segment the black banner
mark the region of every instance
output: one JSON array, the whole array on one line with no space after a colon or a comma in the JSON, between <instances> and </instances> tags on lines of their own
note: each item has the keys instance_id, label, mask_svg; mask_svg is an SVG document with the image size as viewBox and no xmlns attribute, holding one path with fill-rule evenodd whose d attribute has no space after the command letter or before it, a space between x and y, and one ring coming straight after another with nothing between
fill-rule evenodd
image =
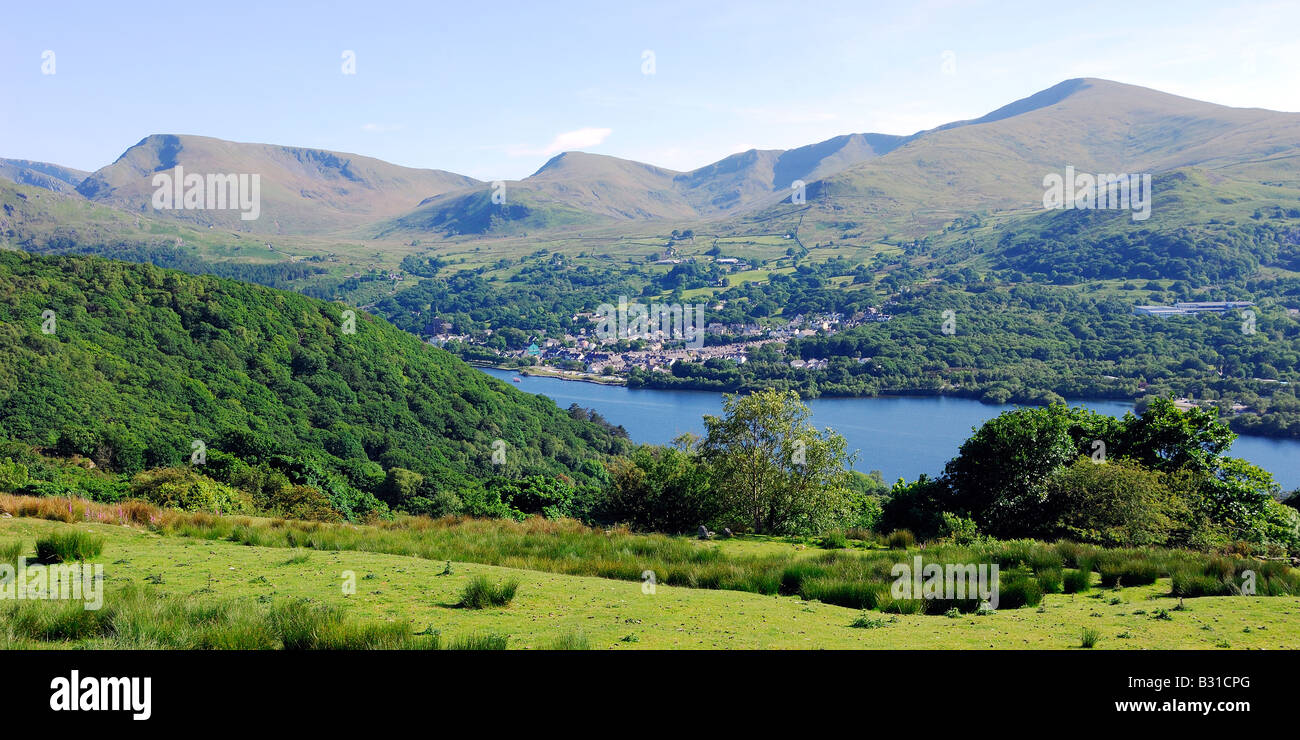
<instances>
[{"instance_id":1,"label":"black banner","mask_svg":"<svg viewBox=\"0 0 1300 740\"><path fill-rule=\"evenodd\" d=\"M478 718L494 728L529 724L542 712L580 712L585 718L634 716L639 712L724 715L738 722L789 720L797 726L833 718L912 717L924 728L1032 727L1023 721L1086 722L1116 720L1128 726L1199 726L1255 720L1284 720L1294 716L1294 652L919 651L859 652L374 652L318 653L146 652L8 652L1 657L14 703L8 705L49 729L69 723L126 723L135 729L182 730L203 725L203 717L222 723L246 715L286 722L286 726L331 728L375 719L423 721L444 712L447 720Z\"/></svg>"}]
</instances>

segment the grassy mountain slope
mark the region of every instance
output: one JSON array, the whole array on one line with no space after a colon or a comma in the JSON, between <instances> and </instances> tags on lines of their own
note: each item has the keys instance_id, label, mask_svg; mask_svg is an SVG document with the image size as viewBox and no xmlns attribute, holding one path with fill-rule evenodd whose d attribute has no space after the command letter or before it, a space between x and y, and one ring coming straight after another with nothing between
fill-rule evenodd
<instances>
[{"instance_id":1,"label":"grassy mountain slope","mask_svg":"<svg viewBox=\"0 0 1300 740\"><path fill-rule=\"evenodd\" d=\"M284 453L346 478L360 490L371 489L387 468L402 467L423 475L435 487L453 488L495 474L567 474L580 482L595 474L602 455L622 444L600 426L574 420L546 399L517 391L380 320L358 313L353 334L343 333L343 306L244 283L89 257L35 257L19 252L0 253L0 437L84 454L117 471L129 473L188 462L193 441L253 462ZM505 442L506 463L492 464L494 441ZM53 311L54 324L45 323L44 311Z\"/></svg>"},{"instance_id":2,"label":"grassy mountain slope","mask_svg":"<svg viewBox=\"0 0 1300 740\"><path fill-rule=\"evenodd\" d=\"M427 199L415 210L399 218L380 232L433 230L451 234L480 234L488 232L513 232L619 221L673 218L692 218L698 215L673 184L677 172L618 158L579 152L565 152L551 159L533 175L520 181L505 181L503 192L487 185L453 192ZM494 192L502 192L503 202L493 203Z\"/></svg>"},{"instance_id":3,"label":"grassy mountain slope","mask_svg":"<svg viewBox=\"0 0 1300 740\"><path fill-rule=\"evenodd\" d=\"M556 156L528 178L505 182L505 203L492 204L485 188L468 189L428 198L417 209L381 227L380 233L433 231L452 234L514 233L552 228L648 221L692 221L775 202L788 193L792 181L822 178L892 150L904 138L878 134L851 134L791 150L748 150L690 172L677 172L638 162L582 152L566 152Z\"/></svg>"},{"instance_id":4,"label":"grassy mountain slope","mask_svg":"<svg viewBox=\"0 0 1300 740\"><path fill-rule=\"evenodd\" d=\"M57 192L74 192L76 187L90 173L54 164L25 160L0 158L0 177L19 184L34 186Z\"/></svg>"},{"instance_id":5,"label":"grassy mountain slope","mask_svg":"<svg viewBox=\"0 0 1300 740\"><path fill-rule=\"evenodd\" d=\"M810 208L804 218L811 233L842 231L846 223L865 228L869 235L898 234L917 236L940 229L955 217L1000 211L1041 211L1044 175L1063 172L1068 164L1086 173L1161 173L1192 166L1234 179L1297 184L1300 114L1225 107L1106 80L1070 80L980 119L915 135L909 142L886 155L852 167L809 186Z\"/></svg>"},{"instance_id":6,"label":"grassy mountain slope","mask_svg":"<svg viewBox=\"0 0 1300 740\"><path fill-rule=\"evenodd\" d=\"M78 186L78 191L87 198L133 211L155 212L151 205L153 174L181 165L187 173L257 173L261 180L261 215L257 220L242 221L237 210L170 210L156 213L206 227L215 226L265 234L320 234L338 231L401 214L432 195L476 184L474 179L439 170L412 169L357 155L296 147L231 142L207 137L183 135L151 135L126 151L116 162L93 173Z\"/></svg>"}]
</instances>

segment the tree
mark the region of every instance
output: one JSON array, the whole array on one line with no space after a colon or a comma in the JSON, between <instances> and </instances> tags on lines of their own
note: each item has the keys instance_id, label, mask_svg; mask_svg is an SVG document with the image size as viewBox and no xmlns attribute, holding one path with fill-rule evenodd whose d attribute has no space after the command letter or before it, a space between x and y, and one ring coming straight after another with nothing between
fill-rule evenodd
<instances>
[{"instance_id":1,"label":"tree","mask_svg":"<svg viewBox=\"0 0 1300 740\"><path fill-rule=\"evenodd\" d=\"M958 456L946 465L944 479L951 493L951 506L956 512L972 516L983 529L997 536L1019 536L1025 534L1025 527L1037 520L1036 510L1043 497L1042 485L1049 475L1091 448L1093 440L1114 439L1112 421L1087 410L1058 404L1043 408L1019 409L1003 413L987 422L960 447Z\"/></svg>"},{"instance_id":2,"label":"tree","mask_svg":"<svg viewBox=\"0 0 1300 740\"><path fill-rule=\"evenodd\" d=\"M1138 460L1146 467L1166 472L1188 468L1201 472L1211 472L1219 455L1231 445L1236 436L1223 424L1219 422L1215 413L1197 408L1181 411L1169 398L1152 398L1139 417L1126 416L1120 442L1125 456Z\"/></svg>"},{"instance_id":3,"label":"tree","mask_svg":"<svg viewBox=\"0 0 1300 740\"><path fill-rule=\"evenodd\" d=\"M609 465L610 481L600 514L601 519L627 524L638 531L691 532L701 525L714 525L719 512L718 499L710 483L708 471L690 440L679 439L675 447L638 446L628 458L616 458Z\"/></svg>"},{"instance_id":4,"label":"tree","mask_svg":"<svg viewBox=\"0 0 1300 740\"><path fill-rule=\"evenodd\" d=\"M1171 533L1188 518L1187 502L1172 492L1160 473L1148 469L1131 460L1115 460L1100 465L1085 457L1080 457L1072 464L1053 473L1045 484L1045 510L1043 536L1058 537L1110 546L1131 547L1168 544Z\"/></svg>"},{"instance_id":5,"label":"tree","mask_svg":"<svg viewBox=\"0 0 1300 740\"><path fill-rule=\"evenodd\" d=\"M844 520L849 510L849 475L846 468L852 462L843 437L828 429L820 433L809 423L810 411L794 392L769 390L745 396L726 394L723 404L724 417L704 416L706 436L701 445L701 454L709 465L722 510L721 518L734 526L758 533L794 534L817 533Z\"/></svg>"},{"instance_id":6,"label":"tree","mask_svg":"<svg viewBox=\"0 0 1300 740\"><path fill-rule=\"evenodd\" d=\"M423 481L423 476L410 470L398 467L388 469L385 480L380 489L379 498L394 507L402 507L411 499L416 496Z\"/></svg>"}]
</instances>

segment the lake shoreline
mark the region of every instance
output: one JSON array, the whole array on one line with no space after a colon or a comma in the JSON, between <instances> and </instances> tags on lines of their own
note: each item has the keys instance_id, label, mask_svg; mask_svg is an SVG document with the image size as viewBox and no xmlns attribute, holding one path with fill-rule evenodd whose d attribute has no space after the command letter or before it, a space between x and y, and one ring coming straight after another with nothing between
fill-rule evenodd
<instances>
[{"instance_id":1,"label":"lake shoreline","mask_svg":"<svg viewBox=\"0 0 1300 740\"><path fill-rule=\"evenodd\" d=\"M862 453L855 468L865 472L879 468L889 481L902 477L912 480L919 474L937 475L973 430L1004 411L1020 408L1023 404L989 404L973 398L938 393L927 395L883 395L867 397L824 396L807 400L817 428L832 427ZM519 369L479 367L479 371L504 381L522 391L547 396L562 409L574 405L596 411L610 424L623 427L635 443L666 444L683 432L703 434L702 416L721 414L722 393L713 390L636 388L613 384L560 382L569 378L543 375L515 375ZM1241 434L1228 454L1248 460L1273 473L1284 491L1300 487L1300 440ZM1131 400L1067 399L1068 403L1119 418L1135 409Z\"/></svg>"},{"instance_id":2,"label":"lake shoreline","mask_svg":"<svg viewBox=\"0 0 1300 740\"><path fill-rule=\"evenodd\" d=\"M649 390L668 392L736 393L746 391L732 391L702 388L664 388L649 386L630 387L624 377L607 378L577 371L540 371L534 367L511 367L477 361L466 361L478 369L491 369L525 376L595 384L603 386L618 386L638 391ZM973 400L985 405L996 406L1005 404L988 402L973 392L967 393L960 390L928 389L892 389L886 392L869 395L827 393L809 397L800 391L800 397L806 400L815 398L832 399L913 398L949 397ZM1136 406L1136 400L1127 397L1115 397L1063 398L1068 405L1096 401L1122 403ZM1263 434L1232 429L1237 436L1271 440L1296 440L1293 436ZM1006 403L1018 406L1041 406L1045 404L1010 400ZM1232 416L1222 420L1230 424Z\"/></svg>"}]
</instances>

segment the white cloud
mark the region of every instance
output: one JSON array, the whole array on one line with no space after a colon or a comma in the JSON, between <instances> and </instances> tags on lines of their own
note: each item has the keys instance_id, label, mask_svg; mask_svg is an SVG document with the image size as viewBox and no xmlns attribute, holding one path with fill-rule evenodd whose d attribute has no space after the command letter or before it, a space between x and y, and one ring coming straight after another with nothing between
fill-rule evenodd
<instances>
[{"instance_id":1,"label":"white cloud","mask_svg":"<svg viewBox=\"0 0 1300 740\"><path fill-rule=\"evenodd\" d=\"M547 147L540 149L515 149L510 151L511 156L550 156L561 152L589 148L598 146L606 140L612 133L612 129L588 127L558 134Z\"/></svg>"}]
</instances>

